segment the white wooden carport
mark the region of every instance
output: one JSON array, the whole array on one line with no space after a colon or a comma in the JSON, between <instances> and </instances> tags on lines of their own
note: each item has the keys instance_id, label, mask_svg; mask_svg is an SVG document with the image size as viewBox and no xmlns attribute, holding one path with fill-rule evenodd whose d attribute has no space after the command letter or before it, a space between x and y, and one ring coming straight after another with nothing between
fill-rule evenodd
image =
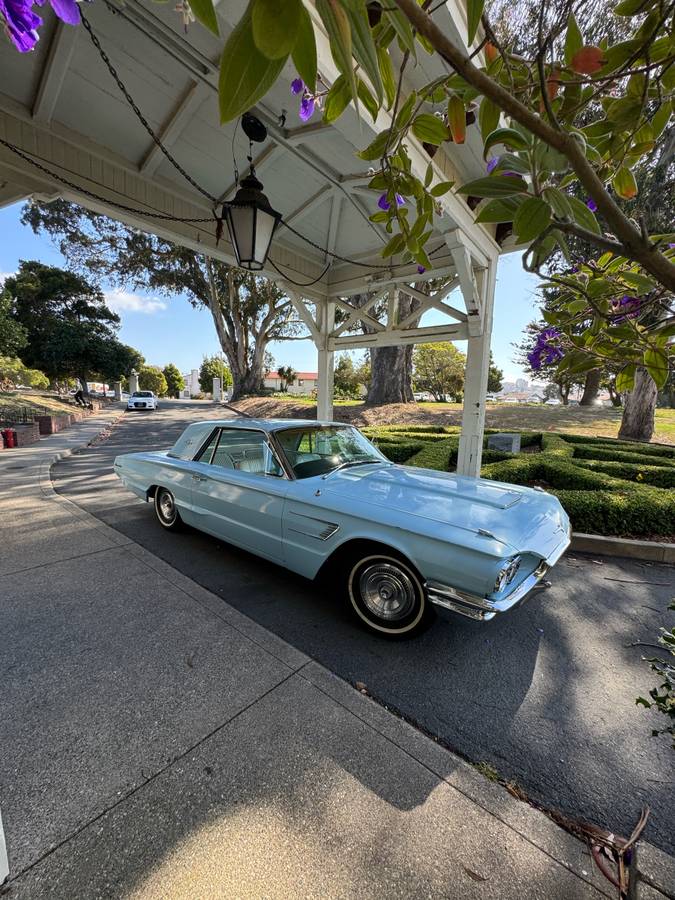
<instances>
[{"instance_id":1,"label":"white wooden carport","mask_svg":"<svg viewBox=\"0 0 675 900\"><path fill-rule=\"evenodd\" d=\"M228 199L234 195L233 148L242 173L249 145L240 128L219 125L217 102L218 63L223 41L244 10L244 0L229 0L219 5L220 40L195 23L186 35L172 3L130 0L119 7L97 0L83 7L97 37L135 102L171 153L210 197L201 194L171 165L127 103L84 28L64 25L45 12L46 22L36 51L22 56L7 43L0 55L0 206L34 195L46 200L60 196L229 263L235 260L226 236L216 245L211 198ZM268 128L268 140L256 146L255 168L273 207L303 236L352 262L335 259L321 278L329 257L282 226L274 239L266 275L282 284L317 347L319 380L318 418L332 418L333 358L338 350L438 341L467 341L467 366L458 471L477 476L480 466L496 268L500 249L491 226L477 225L465 201L451 192L442 197L429 244L435 269L419 275L416 265L388 265L379 252L388 238L381 226L368 221L378 199L367 187L369 166L354 155L391 121L383 111L375 124L364 111L360 122L351 107L332 127L322 124L319 111L306 126L297 118L297 100L288 89L296 71L288 64L277 84L254 111ZM436 179L463 182L485 173L476 126L463 146L447 144L433 158ZM452 0L434 15L459 40L466 34L465 11L459 0ZM319 18L312 11L318 43L320 74L329 85L337 76ZM411 86L442 74L444 62L421 53L417 67L410 70ZM397 299L403 289L423 304L412 316L399 320ZM430 157L412 138L409 147L417 174L423 177ZM428 296L414 287L426 278L449 278L448 286ZM349 299L364 294L370 295L359 307ZM363 322L369 326L369 334L353 333ZM336 308L344 313L336 326Z\"/></svg>"}]
</instances>

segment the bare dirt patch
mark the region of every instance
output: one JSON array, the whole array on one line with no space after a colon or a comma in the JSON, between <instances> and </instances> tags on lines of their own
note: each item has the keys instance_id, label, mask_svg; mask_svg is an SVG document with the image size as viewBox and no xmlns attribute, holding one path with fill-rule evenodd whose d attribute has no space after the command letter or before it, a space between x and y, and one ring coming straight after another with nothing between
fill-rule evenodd
<instances>
[{"instance_id":1,"label":"bare dirt patch","mask_svg":"<svg viewBox=\"0 0 675 900\"><path fill-rule=\"evenodd\" d=\"M487 404L486 423L487 428L511 431L557 432L616 438L623 413L621 409L602 407L591 408L517 404ZM334 420L350 422L359 426L408 424L417 425L461 425L462 408L460 404L438 403L414 403L370 407L360 404L343 406L336 403L334 410ZM235 408L249 415L264 418L316 418L316 406L312 404L261 397L251 397L234 403ZM659 409L657 413L654 442L675 444L675 410Z\"/></svg>"}]
</instances>

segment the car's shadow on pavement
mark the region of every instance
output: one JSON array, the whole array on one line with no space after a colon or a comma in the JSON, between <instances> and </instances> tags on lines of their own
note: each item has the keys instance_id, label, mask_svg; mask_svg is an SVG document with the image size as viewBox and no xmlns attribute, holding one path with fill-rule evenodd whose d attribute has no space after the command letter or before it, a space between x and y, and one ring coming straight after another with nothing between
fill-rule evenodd
<instances>
[{"instance_id":1,"label":"car's shadow on pavement","mask_svg":"<svg viewBox=\"0 0 675 900\"><path fill-rule=\"evenodd\" d=\"M441 612L429 631L403 643L374 637L358 628L347 607L321 585L312 584L279 567L192 530L179 535L167 534L154 519L153 509L123 490L112 473L114 455L133 450L169 446L186 425L167 410L137 426L126 418L107 441L59 463L52 471L57 490L346 680L364 684L370 694L470 761L487 764L503 779L514 779L532 798L625 835L631 832L643 803L653 808L647 838L672 853L675 841L671 826L675 812L671 748L649 736L654 720L634 703L637 695L645 695L654 682L638 648L627 647L633 640L651 640L668 618L665 609L673 590L673 567L568 556L551 572L552 588L535 594L527 604L484 625Z\"/></svg>"}]
</instances>

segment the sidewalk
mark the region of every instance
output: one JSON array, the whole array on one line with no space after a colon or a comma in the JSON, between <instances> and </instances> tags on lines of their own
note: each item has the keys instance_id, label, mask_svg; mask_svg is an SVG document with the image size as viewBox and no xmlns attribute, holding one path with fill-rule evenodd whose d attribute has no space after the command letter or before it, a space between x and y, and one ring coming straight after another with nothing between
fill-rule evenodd
<instances>
[{"instance_id":1,"label":"sidewalk","mask_svg":"<svg viewBox=\"0 0 675 900\"><path fill-rule=\"evenodd\" d=\"M53 491L48 468L57 456L92 439L117 412L95 417L28 450L0 452L0 514L3 525L0 564L0 805L9 857L11 898L218 898L365 897L595 898L617 896L595 869L585 846L463 762L183 575ZM647 846L640 849L640 866L665 893L675 893L674 861ZM638 895L646 900L664 896L643 884ZM396 652L396 645L383 644L383 652Z\"/></svg>"}]
</instances>

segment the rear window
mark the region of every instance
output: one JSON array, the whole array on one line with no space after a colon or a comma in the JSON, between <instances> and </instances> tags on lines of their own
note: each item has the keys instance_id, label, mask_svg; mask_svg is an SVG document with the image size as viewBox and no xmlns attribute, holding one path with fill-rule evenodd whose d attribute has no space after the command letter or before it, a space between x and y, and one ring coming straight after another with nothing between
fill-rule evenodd
<instances>
[{"instance_id":1,"label":"rear window","mask_svg":"<svg viewBox=\"0 0 675 900\"><path fill-rule=\"evenodd\" d=\"M202 445L214 431L214 424L206 422L190 424L169 451L167 455L171 457L187 460L192 460L195 456Z\"/></svg>"},{"instance_id":2,"label":"rear window","mask_svg":"<svg viewBox=\"0 0 675 900\"><path fill-rule=\"evenodd\" d=\"M132 394L133 397L141 397L145 398L152 397L153 393L150 391L137 391Z\"/></svg>"}]
</instances>

